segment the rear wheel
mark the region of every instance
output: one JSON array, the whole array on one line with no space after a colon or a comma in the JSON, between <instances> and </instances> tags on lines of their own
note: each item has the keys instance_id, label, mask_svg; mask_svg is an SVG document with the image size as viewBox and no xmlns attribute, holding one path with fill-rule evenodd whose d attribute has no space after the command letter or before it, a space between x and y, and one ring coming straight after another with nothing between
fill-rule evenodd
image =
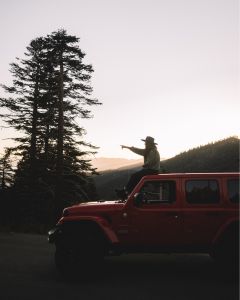
<instances>
[{"instance_id":1,"label":"rear wheel","mask_svg":"<svg viewBox=\"0 0 240 300\"><path fill-rule=\"evenodd\" d=\"M231 271L238 272L239 266L239 229L235 227L234 230L228 231L223 237L215 246L211 254L211 255L214 259L218 265L219 267L224 268L228 271Z\"/></svg>"}]
</instances>

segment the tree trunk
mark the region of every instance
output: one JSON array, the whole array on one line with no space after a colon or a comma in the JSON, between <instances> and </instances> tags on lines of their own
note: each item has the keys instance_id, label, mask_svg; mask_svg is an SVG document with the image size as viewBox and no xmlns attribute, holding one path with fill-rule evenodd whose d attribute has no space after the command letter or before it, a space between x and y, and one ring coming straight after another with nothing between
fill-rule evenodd
<instances>
[{"instance_id":1,"label":"tree trunk","mask_svg":"<svg viewBox=\"0 0 240 300\"><path fill-rule=\"evenodd\" d=\"M62 56L61 54L60 61L60 68L59 81L58 114L58 131L57 152L57 161L56 163L57 181L55 193L55 216L57 220L61 215L62 211L64 207L63 202L62 188L63 182L62 183L63 175L63 135L64 129L63 108L64 89L63 84L63 63Z\"/></svg>"},{"instance_id":2,"label":"tree trunk","mask_svg":"<svg viewBox=\"0 0 240 300\"><path fill-rule=\"evenodd\" d=\"M32 171L32 172L31 176L35 174L36 174L36 155L37 149L36 145L37 135L37 120L38 106L39 88L39 84L38 73L36 77L36 78L34 94L33 106L32 119L32 126L30 150L30 168Z\"/></svg>"},{"instance_id":3,"label":"tree trunk","mask_svg":"<svg viewBox=\"0 0 240 300\"><path fill-rule=\"evenodd\" d=\"M59 90L58 109L58 133L57 152L57 175L59 179L62 178L63 172L63 133L64 129L63 110L63 98L64 94L63 81L63 67L62 54L61 56L60 61L60 65L59 84Z\"/></svg>"},{"instance_id":4,"label":"tree trunk","mask_svg":"<svg viewBox=\"0 0 240 300\"><path fill-rule=\"evenodd\" d=\"M46 128L44 140L44 157L46 165L47 165L49 157L49 136L50 126L48 122L46 125Z\"/></svg>"}]
</instances>

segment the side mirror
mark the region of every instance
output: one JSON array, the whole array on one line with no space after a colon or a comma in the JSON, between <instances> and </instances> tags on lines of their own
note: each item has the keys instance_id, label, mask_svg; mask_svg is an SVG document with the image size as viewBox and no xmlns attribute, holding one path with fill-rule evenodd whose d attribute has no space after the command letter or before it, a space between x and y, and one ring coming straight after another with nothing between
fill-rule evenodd
<instances>
[{"instance_id":1,"label":"side mirror","mask_svg":"<svg viewBox=\"0 0 240 300\"><path fill-rule=\"evenodd\" d=\"M138 207L144 202L144 197L145 199L144 194L145 193L136 193L134 196L134 204L137 208Z\"/></svg>"}]
</instances>

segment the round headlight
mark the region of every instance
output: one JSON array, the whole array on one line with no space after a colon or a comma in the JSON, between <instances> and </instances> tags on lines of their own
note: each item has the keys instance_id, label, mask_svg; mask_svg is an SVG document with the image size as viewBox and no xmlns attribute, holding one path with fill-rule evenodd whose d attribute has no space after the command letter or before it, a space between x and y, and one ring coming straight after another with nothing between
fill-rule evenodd
<instances>
[{"instance_id":1,"label":"round headlight","mask_svg":"<svg viewBox=\"0 0 240 300\"><path fill-rule=\"evenodd\" d=\"M63 217L65 217L69 215L69 211L66 209L64 209L63 212Z\"/></svg>"}]
</instances>

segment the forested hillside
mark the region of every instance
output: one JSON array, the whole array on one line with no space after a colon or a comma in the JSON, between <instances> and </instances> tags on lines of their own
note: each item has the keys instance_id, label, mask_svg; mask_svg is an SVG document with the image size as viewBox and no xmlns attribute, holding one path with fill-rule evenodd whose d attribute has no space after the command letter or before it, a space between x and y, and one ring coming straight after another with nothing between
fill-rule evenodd
<instances>
[{"instance_id":1,"label":"forested hillside","mask_svg":"<svg viewBox=\"0 0 240 300\"><path fill-rule=\"evenodd\" d=\"M231 137L224 140L198 147L182 153L170 159L166 160L161 163L163 173L179 172L177 173L186 172L230 172L239 171L239 139L236 137ZM99 197L103 199L115 199L115 189L123 187L128 180L131 174L141 167L141 164L133 168L125 169L120 169L113 171L104 172L99 176L95 177L95 181Z\"/></svg>"},{"instance_id":2,"label":"forested hillside","mask_svg":"<svg viewBox=\"0 0 240 300\"><path fill-rule=\"evenodd\" d=\"M167 172L230 172L239 170L239 138L232 137L227 139L213 143L208 144L204 146L198 147L188 151L182 153L174 157L163 162L162 165Z\"/></svg>"}]
</instances>

